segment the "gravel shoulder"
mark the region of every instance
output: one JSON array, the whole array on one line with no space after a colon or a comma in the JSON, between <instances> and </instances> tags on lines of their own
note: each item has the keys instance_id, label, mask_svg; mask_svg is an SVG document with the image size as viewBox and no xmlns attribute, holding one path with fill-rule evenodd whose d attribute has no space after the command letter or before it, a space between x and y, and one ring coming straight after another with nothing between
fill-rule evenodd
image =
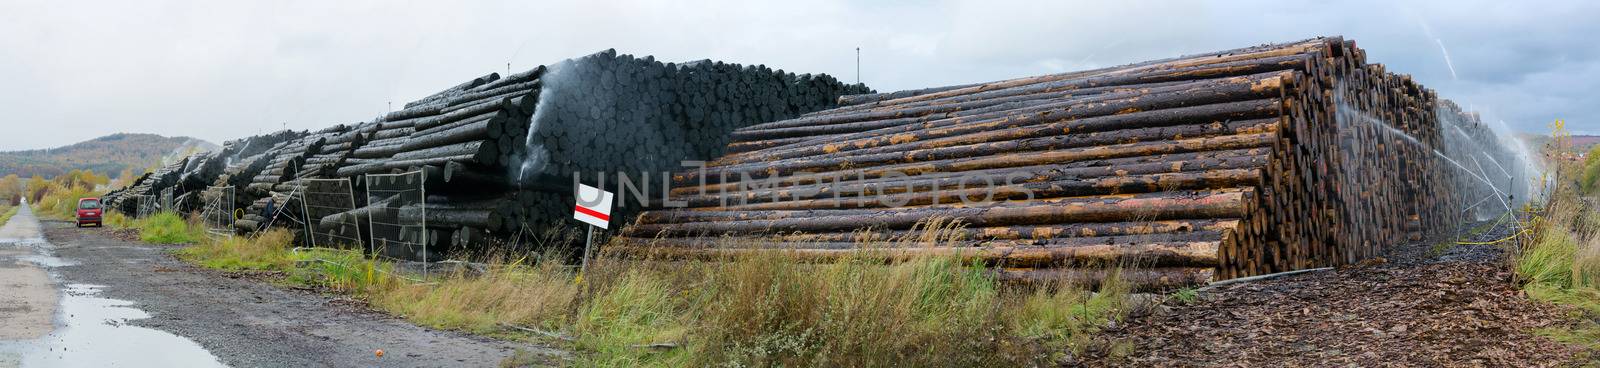
<instances>
[{"instance_id":1,"label":"gravel shoulder","mask_svg":"<svg viewBox=\"0 0 1600 368\"><path fill-rule=\"evenodd\" d=\"M227 365L256 367L363 366L405 367L494 366L519 348L546 357L548 362L557 363L562 352L550 348L502 341L463 333L426 329L387 315L367 311L347 299L278 287L264 282L195 267L169 255L170 248L116 239L105 229L77 229L64 222L44 222L45 233L58 257L73 260L77 264L54 269L65 282L105 285L103 296L135 302L134 307L147 311L152 318L136 320L132 324L167 331L196 341ZM386 352L381 361L373 353L380 348Z\"/></svg>"},{"instance_id":2,"label":"gravel shoulder","mask_svg":"<svg viewBox=\"0 0 1600 368\"><path fill-rule=\"evenodd\" d=\"M1074 363L1093 366L1491 366L1525 367L1582 365L1583 349L1536 335L1537 329L1573 323L1563 307L1532 301L1514 283L1503 250L1490 245L1458 245L1442 250L1424 244L1397 247L1383 257L1352 267L1224 286L1201 292L1199 299L1186 305L1168 300L1169 308L1114 328L1102 337L1107 346L1120 344L1127 353L1124 357L1110 357L1104 352L1093 353ZM1504 234L1484 235L1491 239Z\"/></svg>"}]
</instances>

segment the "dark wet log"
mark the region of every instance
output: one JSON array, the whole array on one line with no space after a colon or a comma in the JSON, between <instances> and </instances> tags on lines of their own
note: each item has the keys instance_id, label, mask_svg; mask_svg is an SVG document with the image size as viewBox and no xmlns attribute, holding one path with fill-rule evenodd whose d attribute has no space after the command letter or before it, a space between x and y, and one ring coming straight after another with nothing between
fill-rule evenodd
<instances>
[{"instance_id":1,"label":"dark wet log","mask_svg":"<svg viewBox=\"0 0 1600 368\"><path fill-rule=\"evenodd\" d=\"M441 114L421 119L415 122L412 127L420 131L492 112L499 110L520 111L521 106L513 102L513 98L499 97L494 97L477 101L472 103L454 107L447 110L441 110Z\"/></svg>"},{"instance_id":2,"label":"dark wet log","mask_svg":"<svg viewBox=\"0 0 1600 368\"><path fill-rule=\"evenodd\" d=\"M481 228L499 228L502 217L496 213L494 208L450 208L430 205L426 206L407 206L399 209L397 214L399 221L407 223L426 223L430 226L469 226Z\"/></svg>"},{"instance_id":3,"label":"dark wet log","mask_svg":"<svg viewBox=\"0 0 1600 368\"><path fill-rule=\"evenodd\" d=\"M503 130L503 126L507 121L509 114L501 113L492 113L460 122L438 127L414 134L401 145L401 149L405 151L411 151L473 141L478 141L498 138Z\"/></svg>"},{"instance_id":4,"label":"dark wet log","mask_svg":"<svg viewBox=\"0 0 1600 368\"><path fill-rule=\"evenodd\" d=\"M444 109L448 109L454 107L479 102L486 99L493 98L509 98L520 97L531 94L537 94L540 87L540 82L536 81L526 81L509 85L501 86L495 89L476 91L464 94L452 99L444 104Z\"/></svg>"},{"instance_id":5,"label":"dark wet log","mask_svg":"<svg viewBox=\"0 0 1600 368\"><path fill-rule=\"evenodd\" d=\"M472 141L468 142L399 153L393 156L396 161L415 160L448 157L470 157L470 162L485 164L492 164L498 156L497 146L483 141Z\"/></svg>"},{"instance_id":6,"label":"dark wet log","mask_svg":"<svg viewBox=\"0 0 1600 368\"><path fill-rule=\"evenodd\" d=\"M336 171L336 175L343 177L349 177L368 174L387 173L394 170L399 170L432 165L445 165L453 162L460 163L478 163L481 158L479 154L468 154L466 155L430 157L413 159L404 159L388 160L378 163L357 165L340 168Z\"/></svg>"},{"instance_id":7,"label":"dark wet log","mask_svg":"<svg viewBox=\"0 0 1600 368\"><path fill-rule=\"evenodd\" d=\"M461 94L465 91L500 79L499 73L489 73L491 74L472 79L447 89L425 97L417 101L406 104L408 110L415 106L431 104L437 101L443 100L455 95ZM395 119L387 119L387 115L385 120L397 120Z\"/></svg>"},{"instance_id":8,"label":"dark wet log","mask_svg":"<svg viewBox=\"0 0 1600 368\"><path fill-rule=\"evenodd\" d=\"M398 153L406 151L403 145L403 141L397 141L390 144L364 146L353 151L351 156L359 158L388 158Z\"/></svg>"},{"instance_id":9,"label":"dark wet log","mask_svg":"<svg viewBox=\"0 0 1600 368\"><path fill-rule=\"evenodd\" d=\"M478 90L491 90L500 88L508 85L526 82L535 80L541 77L547 71L546 66L541 65L530 70L509 75L504 78L499 79L475 88Z\"/></svg>"}]
</instances>

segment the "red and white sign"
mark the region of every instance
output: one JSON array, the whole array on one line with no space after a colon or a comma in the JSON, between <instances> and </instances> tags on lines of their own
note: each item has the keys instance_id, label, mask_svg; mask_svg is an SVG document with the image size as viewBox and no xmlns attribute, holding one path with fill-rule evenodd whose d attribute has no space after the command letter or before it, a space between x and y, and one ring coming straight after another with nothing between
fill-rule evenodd
<instances>
[{"instance_id":1,"label":"red and white sign","mask_svg":"<svg viewBox=\"0 0 1600 368\"><path fill-rule=\"evenodd\" d=\"M608 229L611 210L613 203L613 193L579 183L574 218L594 226L604 229Z\"/></svg>"}]
</instances>

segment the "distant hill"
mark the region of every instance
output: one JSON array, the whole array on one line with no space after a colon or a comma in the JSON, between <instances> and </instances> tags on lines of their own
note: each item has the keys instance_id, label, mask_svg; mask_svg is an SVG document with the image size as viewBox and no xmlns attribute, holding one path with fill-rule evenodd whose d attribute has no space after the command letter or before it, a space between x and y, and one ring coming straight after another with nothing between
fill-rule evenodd
<instances>
[{"instance_id":1,"label":"distant hill","mask_svg":"<svg viewBox=\"0 0 1600 368\"><path fill-rule=\"evenodd\" d=\"M179 157L194 151L215 149L219 146L206 141L188 137L165 137L160 135L119 133L57 148L21 151L0 152L0 176L15 174L25 178L35 175L51 177L76 169L92 170L97 173L114 177L125 169L140 171L167 160Z\"/></svg>"},{"instance_id":2,"label":"distant hill","mask_svg":"<svg viewBox=\"0 0 1600 368\"><path fill-rule=\"evenodd\" d=\"M1586 153L1597 144L1600 144L1600 135L1586 135L1574 134L1569 136L1569 141L1574 152L1581 153ZM1517 135L1523 139L1530 148L1535 147L1541 147L1550 141L1550 136L1541 134L1531 134L1524 133Z\"/></svg>"},{"instance_id":3,"label":"distant hill","mask_svg":"<svg viewBox=\"0 0 1600 368\"><path fill-rule=\"evenodd\" d=\"M1597 144L1600 144L1600 136L1590 135L1572 135L1571 140L1573 147L1583 152L1587 152L1589 148Z\"/></svg>"}]
</instances>

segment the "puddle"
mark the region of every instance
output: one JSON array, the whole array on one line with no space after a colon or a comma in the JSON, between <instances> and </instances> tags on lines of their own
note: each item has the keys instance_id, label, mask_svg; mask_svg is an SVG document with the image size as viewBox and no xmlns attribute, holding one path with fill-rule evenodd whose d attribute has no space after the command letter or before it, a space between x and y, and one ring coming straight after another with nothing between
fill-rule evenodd
<instances>
[{"instance_id":1,"label":"puddle","mask_svg":"<svg viewBox=\"0 0 1600 368\"><path fill-rule=\"evenodd\" d=\"M17 246L21 247L34 245L45 242L45 239L41 236L28 235L19 237L14 235L19 230L11 230L0 233L0 245L4 245ZM12 235L7 235L4 233L9 233Z\"/></svg>"},{"instance_id":2,"label":"puddle","mask_svg":"<svg viewBox=\"0 0 1600 368\"><path fill-rule=\"evenodd\" d=\"M78 263L64 259L46 255L27 255L25 256L16 257L17 259L35 264L40 267L49 268L74 266Z\"/></svg>"},{"instance_id":3,"label":"puddle","mask_svg":"<svg viewBox=\"0 0 1600 368\"><path fill-rule=\"evenodd\" d=\"M71 284L64 289L57 312L57 326L53 332L39 339L19 341L0 341L0 367L224 367L215 357L195 342L163 331L128 325L128 321L151 317L148 313L130 306L132 302L97 297L101 285Z\"/></svg>"}]
</instances>

